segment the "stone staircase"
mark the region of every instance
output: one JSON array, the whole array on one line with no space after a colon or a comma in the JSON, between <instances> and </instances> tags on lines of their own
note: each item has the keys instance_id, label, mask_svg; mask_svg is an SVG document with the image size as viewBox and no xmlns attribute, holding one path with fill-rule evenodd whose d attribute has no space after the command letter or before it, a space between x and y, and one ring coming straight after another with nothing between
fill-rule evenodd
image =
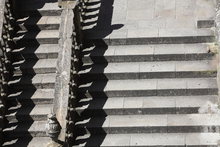
<instances>
[{"instance_id":1,"label":"stone staircase","mask_svg":"<svg viewBox=\"0 0 220 147\"><path fill-rule=\"evenodd\" d=\"M18 30L14 38L15 48L12 53L14 73L9 83L9 90L10 92L7 100L8 110L6 116L8 123L4 131L4 142L3 146L7 147L11 146L15 147L33 147L46 146L50 140L46 135L45 125L47 120L47 116L51 111L53 105L55 81L56 77L56 65L59 49L58 43L59 37L59 31L61 10L58 6L57 2L52 0L23 0L18 2L21 7L18 12L21 16L17 21Z\"/></svg>"},{"instance_id":2,"label":"stone staircase","mask_svg":"<svg viewBox=\"0 0 220 147\"><path fill-rule=\"evenodd\" d=\"M86 41L83 53L83 65L80 72L80 83L78 102L76 109L78 115L75 127L76 137L74 144L76 146L135 146L148 147L169 146L217 147L220 139L220 116L216 105L218 102L217 71L216 47L214 43L214 33L209 29L196 29L193 31L184 29L177 32L167 30L163 35L155 36L146 32L133 33L133 36L122 36L116 31L111 33L109 36L102 39L94 32L85 32ZM119 36L112 35L118 33Z\"/></svg>"}]
</instances>

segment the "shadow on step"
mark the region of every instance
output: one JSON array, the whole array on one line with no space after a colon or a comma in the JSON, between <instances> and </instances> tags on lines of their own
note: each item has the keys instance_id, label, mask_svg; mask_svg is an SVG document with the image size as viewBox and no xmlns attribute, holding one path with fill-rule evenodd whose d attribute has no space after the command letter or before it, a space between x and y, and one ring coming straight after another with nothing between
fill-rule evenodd
<instances>
[{"instance_id":1,"label":"shadow on step","mask_svg":"<svg viewBox=\"0 0 220 147\"><path fill-rule=\"evenodd\" d=\"M104 90L109 79L104 75L104 68L108 65L108 61L104 58L101 59L103 67L99 68L99 72L102 73L97 79L103 81L101 84L97 85L95 80L93 80L87 75L80 76L80 84L87 85L79 90L76 107L79 108L86 108L81 111L77 110L75 127L73 132L74 134L74 142L70 142L74 145L95 146L100 146L103 142L107 134L107 132L102 128L105 124L107 115L103 109L108 97L105 93ZM114 0L88 0L85 4L86 8L82 11L84 12L82 17L83 19L82 26L83 24L83 33L86 38L103 38L99 40L92 40L88 41L88 40L84 42L83 47L82 56L86 55L91 56L97 54L105 56L104 55L109 46L103 41L106 36L111 34L113 30L123 27L123 24L118 24L112 25L112 21L113 9ZM96 63L94 62L90 64L84 63L80 70L88 70L88 73L92 72L96 70L94 64ZM87 92L89 89L98 88L100 92L98 96L92 93ZM101 99L96 105L95 107L100 110L94 111L89 111L94 108L94 103L95 99ZM98 134L98 138L96 137Z\"/></svg>"},{"instance_id":2,"label":"shadow on step","mask_svg":"<svg viewBox=\"0 0 220 147\"><path fill-rule=\"evenodd\" d=\"M18 0L20 1L15 1L15 5L17 10L20 14L20 15L25 16L30 16L28 15L35 16L41 16L46 14L55 15L60 15L61 13L61 11L56 11L58 12L52 10L50 11L50 9L54 7L58 7L58 3L57 2L59 1L55 0ZM46 4L49 3L54 3L56 4L47 7ZM42 9L41 12L42 13L39 13L38 9ZM46 10L42 7L48 8L49 10Z\"/></svg>"},{"instance_id":3,"label":"shadow on step","mask_svg":"<svg viewBox=\"0 0 220 147\"><path fill-rule=\"evenodd\" d=\"M77 108L81 108L86 107L86 109L82 111L77 111L75 130L76 139L75 140L74 145L85 144L85 146L89 146L93 144L94 144L94 138L97 134L98 131L99 137L99 138L95 140L95 145L97 146L101 145L104 139L105 139L106 133L102 128L103 125L106 120L105 117L108 115L101 109L100 110L102 111L97 111L94 113L90 113L90 109L94 108L94 102L95 99L100 99L99 103L95 106L97 108L103 108L108 98L106 94L104 92L100 93L99 97L97 98L97 95L93 95L92 93L87 94L87 90L91 88L95 88L98 86L100 91L104 91L104 89L106 86L108 80L107 79L103 80L103 83L98 85L97 86L96 81L89 80L89 77L83 76L85 77L80 77L80 84L85 84L90 83L90 85L85 87L84 88L85 91L78 94L77 103ZM86 51L86 55L87 53L91 55L98 50L100 53L104 54L104 53L108 47L104 42L100 40L101 41L88 43L83 47L88 48L92 48L92 50L90 51ZM94 68L93 64L89 65L82 66L82 69L89 69L89 72L93 72ZM103 67L102 69L99 69L100 73L103 73L105 68L108 64L107 62L104 62ZM97 129L93 129L94 125Z\"/></svg>"},{"instance_id":4,"label":"shadow on step","mask_svg":"<svg viewBox=\"0 0 220 147\"><path fill-rule=\"evenodd\" d=\"M7 101L7 105L8 109L6 119L6 124L4 131L4 147L13 147L17 146L22 147L27 147L31 141L33 137L38 136L45 136L44 128L37 128L38 124L35 125L36 128L32 127L35 121L45 121L47 116L45 115L39 115L31 113L37 104L41 103L41 96L36 97L36 92L37 88L41 88L41 81L37 79L33 79L36 74L33 68L36 63L38 59L35 53L40 44L40 41L44 40L37 40L36 37L39 34L40 30L37 25L37 23L40 18L41 17L37 17L34 21L31 17L27 17L23 22L19 22L24 25L24 28L17 26L18 33L15 37L15 49L12 54L13 64L15 69L14 73L15 75L10 79L11 83L9 87L9 95ZM31 20L32 26L25 26L26 22L30 22ZM43 0L39 8L44 6ZM23 55L27 51L29 56ZM35 100L31 99L35 96ZM44 102L44 104L48 102Z\"/></svg>"},{"instance_id":5,"label":"shadow on step","mask_svg":"<svg viewBox=\"0 0 220 147\"><path fill-rule=\"evenodd\" d=\"M8 108L6 119L7 119L7 123L6 127L4 131L4 137L5 147L24 146L22 147L28 146L29 142L31 141L33 136L38 136L45 133L35 128L33 128L33 124L35 120L36 121L46 120L46 116L40 115L38 115L31 113L36 105L34 101L31 99L33 96L36 90L35 86L31 85L31 79L32 78L28 79L30 84L26 87L18 84L17 87L10 86L10 94L8 98L7 104ZM24 80L27 81L27 79Z\"/></svg>"}]
</instances>

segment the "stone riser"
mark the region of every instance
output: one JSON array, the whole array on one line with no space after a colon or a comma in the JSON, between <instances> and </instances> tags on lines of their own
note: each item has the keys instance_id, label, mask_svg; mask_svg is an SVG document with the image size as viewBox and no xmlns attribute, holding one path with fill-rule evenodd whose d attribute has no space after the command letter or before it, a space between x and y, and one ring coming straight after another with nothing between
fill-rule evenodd
<instances>
[{"instance_id":1,"label":"stone riser","mask_svg":"<svg viewBox=\"0 0 220 147\"><path fill-rule=\"evenodd\" d=\"M55 73L56 72L56 68L55 67L53 68L39 68L35 69L33 68L19 69L15 70L14 73L15 74L30 75L40 74Z\"/></svg>"},{"instance_id":2,"label":"stone riser","mask_svg":"<svg viewBox=\"0 0 220 147\"><path fill-rule=\"evenodd\" d=\"M154 44L175 44L192 43L205 43L214 42L215 40L215 36L187 36L185 37L165 37L147 38L129 38L111 39L103 39L105 40L99 39L91 39L91 41L96 42L101 42L99 43L103 44L102 42L104 41L106 45L137 45ZM88 41L90 40L85 40Z\"/></svg>"},{"instance_id":3,"label":"stone riser","mask_svg":"<svg viewBox=\"0 0 220 147\"><path fill-rule=\"evenodd\" d=\"M158 55L145 55L121 56L110 56L100 57L102 56L83 57L82 61L84 62L82 63L101 63L118 62L138 62L155 61L187 61L202 60L211 59L213 58L213 54L209 53L205 54L185 54L187 55L181 54L174 54L162 55L164 54Z\"/></svg>"},{"instance_id":4,"label":"stone riser","mask_svg":"<svg viewBox=\"0 0 220 147\"><path fill-rule=\"evenodd\" d=\"M26 59L36 59L34 60L43 59L53 59L58 58L58 53L56 52L52 53L25 53L21 55L23 56L19 56L22 54L18 53L12 53L13 57L13 61L16 61Z\"/></svg>"},{"instance_id":5,"label":"stone riser","mask_svg":"<svg viewBox=\"0 0 220 147\"><path fill-rule=\"evenodd\" d=\"M86 128L86 130L83 129L78 126L76 126L77 128L76 132L89 132L89 134L124 134L143 133L219 133L220 131L220 126L162 126L136 127L102 127L104 128L98 127Z\"/></svg>"},{"instance_id":6,"label":"stone riser","mask_svg":"<svg viewBox=\"0 0 220 147\"><path fill-rule=\"evenodd\" d=\"M26 38L22 38L24 39L16 40L16 39L14 40L17 47L29 46L33 46L36 45L36 46L40 44L58 44L58 40L60 39L56 38L42 38L38 39Z\"/></svg>"},{"instance_id":7,"label":"stone riser","mask_svg":"<svg viewBox=\"0 0 220 147\"><path fill-rule=\"evenodd\" d=\"M7 138L14 138L21 137L25 138L30 137L48 137L46 134L46 132L40 131L4 131L3 135Z\"/></svg>"},{"instance_id":8,"label":"stone riser","mask_svg":"<svg viewBox=\"0 0 220 147\"><path fill-rule=\"evenodd\" d=\"M193 71L189 72L191 71L187 72L154 72L130 73L115 73L97 74L88 73L86 74L80 74L82 81L80 82L85 83L89 81L100 80L114 80L131 79L148 79L165 78L192 78L209 77L216 77L217 73L216 71L199 71L197 72Z\"/></svg>"},{"instance_id":9,"label":"stone riser","mask_svg":"<svg viewBox=\"0 0 220 147\"><path fill-rule=\"evenodd\" d=\"M60 16L62 11L63 10L38 10L40 11L36 10L32 10L34 11L20 11L19 14L24 17L25 16L35 16L33 17L38 16Z\"/></svg>"},{"instance_id":10,"label":"stone riser","mask_svg":"<svg viewBox=\"0 0 220 147\"><path fill-rule=\"evenodd\" d=\"M97 91L82 92L82 90L79 94L79 97L90 97L94 98L111 97L133 97L150 96L185 96L202 95L217 95L218 93L218 89L216 88L207 88L205 89L173 89L155 90L129 90L119 91L121 90L115 91L107 91L103 92Z\"/></svg>"},{"instance_id":11,"label":"stone riser","mask_svg":"<svg viewBox=\"0 0 220 147\"><path fill-rule=\"evenodd\" d=\"M47 119L47 115L43 115L43 114L41 115L22 115L10 116L6 116L6 120L7 120L11 123L17 123L15 124L23 123L29 121L46 121Z\"/></svg>"},{"instance_id":12,"label":"stone riser","mask_svg":"<svg viewBox=\"0 0 220 147\"><path fill-rule=\"evenodd\" d=\"M44 104L52 104L53 102L53 98L46 98L48 99L44 98L40 98L36 99L37 98L33 99L26 99L28 98L24 99L20 99L10 98L12 99L7 99L7 104L10 106L19 104L18 103L18 101L20 105L25 106L30 106L32 103L32 105L35 104L33 105Z\"/></svg>"},{"instance_id":13,"label":"stone riser","mask_svg":"<svg viewBox=\"0 0 220 147\"><path fill-rule=\"evenodd\" d=\"M193 114L198 113L199 107L186 107L184 108L130 108L132 109L127 108L121 109L117 108L111 109L90 109L80 110L76 110L78 114L82 117L90 117L112 115L146 115L165 114Z\"/></svg>"},{"instance_id":14,"label":"stone riser","mask_svg":"<svg viewBox=\"0 0 220 147\"><path fill-rule=\"evenodd\" d=\"M44 84L40 83L36 83L32 84L31 83L29 84L16 84L10 85L11 90L12 89L19 90L24 90L27 89L25 90L30 89L53 89L55 85L55 83L42 83Z\"/></svg>"},{"instance_id":15,"label":"stone riser","mask_svg":"<svg viewBox=\"0 0 220 147\"><path fill-rule=\"evenodd\" d=\"M43 24L41 25L19 25L20 30L25 31L34 31L49 30L58 30L60 25L58 24Z\"/></svg>"}]
</instances>

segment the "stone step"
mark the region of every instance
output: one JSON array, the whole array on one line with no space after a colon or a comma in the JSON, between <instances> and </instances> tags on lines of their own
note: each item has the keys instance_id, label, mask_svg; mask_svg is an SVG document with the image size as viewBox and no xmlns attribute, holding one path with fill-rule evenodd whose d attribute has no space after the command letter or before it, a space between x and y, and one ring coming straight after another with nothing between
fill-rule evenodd
<instances>
[{"instance_id":1,"label":"stone step","mask_svg":"<svg viewBox=\"0 0 220 147\"><path fill-rule=\"evenodd\" d=\"M12 51L13 59L13 60L18 61L16 60L27 59L50 59L57 58L58 56L59 48L58 44L42 44L38 46L17 48Z\"/></svg>"},{"instance_id":2,"label":"stone step","mask_svg":"<svg viewBox=\"0 0 220 147\"><path fill-rule=\"evenodd\" d=\"M58 44L59 36L59 30L43 30L39 32L33 32L27 31L29 32L23 31L19 31L14 39L13 39L17 46L20 47L29 46L33 46L41 44Z\"/></svg>"},{"instance_id":3,"label":"stone step","mask_svg":"<svg viewBox=\"0 0 220 147\"><path fill-rule=\"evenodd\" d=\"M53 0L36 0L34 1L24 1L21 3L20 4L21 7L19 11L19 14L21 14L25 16L29 15L34 16L60 16L62 11L62 9L58 7L58 2Z\"/></svg>"},{"instance_id":4,"label":"stone step","mask_svg":"<svg viewBox=\"0 0 220 147\"><path fill-rule=\"evenodd\" d=\"M83 59L82 59L84 63L99 63L120 62L135 62L156 61L168 61L195 60L199 60L208 59L212 58L216 51L214 51L216 45L212 44L207 44L199 43L197 44L170 44L148 45L143 45L111 46L102 46L90 45L90 47L84 49L82 53L84 55Z\"/></svg>"},{"instance_id":5,"label":"stone step","mask_svg":"<svg viewBox=\"0 0 220 147\"><path fill-rule=\"evenodd\" d=\"M96 99L88 98L80 99L77 105L76 110L81 117L91 116L95 116L118 115L137 115L144 114L142 115L149 114L147 115L160 114L183 114L200 113L200 111L203 111L203 107L205 107L212 104L214 107L218 102L218 96L216 95L206 95L204 96L167 96L137 97L126 97L104 98Z\"/></svg>"},{"instance_id":6,"label":"stone step","mask_svg":"<svg viewBox=\"0 0 220 147\"><path fill-rule=\"evenodd\" d=\"M56 69L57 59L42 59L38 60L23 60L16 62L15 61L12 65L14 69L14 74L38 74L55 73L56 71Z\"/></svg>"},{"instance_id":7,"label":"stone step","mask_svg":"<svg viewBox=\"0 0 220 147\"><path fill-rule=\"evenodd\" d=\"M93 147L97 146L110 147L118 146L117 147L121 146L126 147L130 146L141 147L157 147L161 146L166 147L196 147L218 147L219 141L220 136L219 133L167 133L159 133L151 134L153 133L145 134L140 134L136 133L138 134L115 134L97 135L93 136L87 135L77 137L76 142L74 147L79 147L88 146Z\"/></svg>"},{"instance_id":8,"label":"stone step","mask_svg":"<svg viewBox=\"0 0 220 147\"><path fill-rule=\"evenodd\" d=\"M47 137L45 130L46 121L29 121L27 122L18 124L10 123L6 127L3 131L3 135L7 138L24 137L22 138L33 137Z\"/></svg>"},{"instance_id":9,"label":"stone step","mask_svg":"<svg viewBox=\"0 0 220 147\"><path fill-rule=\"evenodd\" d=\"M40 17L26 17L18 19L17 22L18 26L22 29L21 30L25 31L30 30L30 31L37 30L58 30L61 22L61 17L59 16L42 16Z\"/></svg>"},{"instance_id":10,"label":"stone step","mask_svg":"<svg viewBox=\"0 0 220 147\"><path fill-rule=\"evenodd\" d=\"M48 105L42 104L44 105L32 105L34 104L27 106L20 105L9 107L6 114L6 118L10 123L15 122L20 123L28 121L46 121L47 119L47 115L50 114L53 107L53 105L52 104Z\"/></svg>"},{"instance_id":11,"label":"stone step","mask_svg":"<svg viewBox=\"0 0 220 147\"><path fill-rule=\"evenodd\" d=\"M217 61L213 60L200 60L196 61L178 61L146 62L124 62L120 63L98 64L93 64L89 63L82 66L82 69L79 73L83 81L101 80L102 79L110 80L131 79L143 79L150 78L148 79L159 78L177 78L210 77L216 77L217 69Z\"/></svg>"},{"instance_id":12,"label":"stone step","mask_svg":"<svg viewBox=\"0 0 220 147\"><path fill-rule=\"evenodd\" d=\"M45 89L45 88L49 89L53 89L55 85L56 75L57 74L38 74L36 75L30 75L22 76L16 75L12 77L11 81L9 81L9 85L10 89L17 90L21 90L38 89Z\"/></svg>"},{"instance_id":13,"label":"stone step","mask_svg":"<svg viewBox=\"0 0 220 147\"><path fill-rule=\"evenodd\" d=\"M40 104L51 104L53 103L54 95L54 89L29 89L27 90L12 90L10 94L9 92L8 98L6 100L8 105L10 106L19 105L19 104L23 106L35 105Z\"/></svg>"},{"instance_id":14,"label":"stone step","mask_svg":"<svg viewBox=\"0 0 220 147\"><path fill-rule=\"evenodd\" d=\"M25 139L23 137L17 138L13 140L7 141L7 139L3 145L3 147L19 147L17 146L22 147L37 147L41 146L42 147L46 147L47 145L51 140L49 137L33 137L35 138L29 137L25 137Z\"/></svg>"},{"instance_id":15,"label":"stone step","mask_svg":"<svg viewBox=\"0 0 220 147\"><path fill-rule=\"evenodd\" d=\"M130 80L119 80L99 81L95 81L80 85L79 87L80 97L90 97L97 98L102 97L100 98L107 97L123 97L156 96L175 96L180 95L178 96L184 95L182 96L189 95L216 95L218 91L216 78L180 78L182 79L177 78L173 79L171 78L169 79L152 79Z\"/></svg>"},{"instance_id":16,"label":"stone step","mask_svg":"<svg viewBox=\"0 0 220 147\"><path fill-rule=\"evenodd\" d=\"M178 31L175 30L177 29L131 29L127 30L125 29L116 31L118 30L113 31L110 35L106 35L105 32L107 31L103 30L99 31L101 32L95 31L84 31L85 36L85 40L90 41L92 41L102 43L104 42L107 45L127 45L158 44L172 44L193 43L207 43L214 42L215 40L215 36L214 32L210 29L178 29ZM102 40L103 38L103 41L99 41Z\"/></svg>"},{"instance_id":17,"label":"stone step","mask_svg":"<svg viewBox=\"0 0 220 147\"><path fill-rule=\"evenodd\" d=\"M78 134L89 132L91 135L96 134L110 134L143 133L220 133L220 118L219 114L169 114L167 115L112 115L104 117L98 117L86 118L81 121L76 122L76 128L78 129L75 131L80 133Z\"/></svg>"}]
</instances>

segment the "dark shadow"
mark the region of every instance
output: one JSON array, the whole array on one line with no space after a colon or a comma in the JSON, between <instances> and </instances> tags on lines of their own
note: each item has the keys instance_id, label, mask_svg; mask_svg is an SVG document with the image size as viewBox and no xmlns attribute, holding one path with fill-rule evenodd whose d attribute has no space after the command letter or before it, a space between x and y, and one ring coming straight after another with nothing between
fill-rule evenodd
<instances>
[{"instance_id":1,"label":"dark shadow","mask_svg":"<svg viewBox=\"0 0 220 147\"><path fill-rule=\"evenodd\" d=\"M107 36L112 33L113 30L117 30L123 27L125 25L121 24L113 24L112 26L113 8L114 10L113 3L114 5L114 0L98 0L94 2L90 2L90 0L86 3L87 9L83 10L86 13L82 13L85 14L82 16L83 20L82 24L83 28L83 33L85 38L89 37L99 39L103 39Z\"/></svg>"},{"instance_id":2,"label":"dark shadow","mask_svg":"<svg viewBox=\"0 0 220 147\"><path fill-rule=\"evenodd\" d=\"M103 109L106 102L109 97L107 93L104 90L108 81L108 77L105 76L104 71L109 62L103 57L109 46L105 43L104 38L112 33L113 30L119 29L124 26L121 24L116 24L112 25L113 8L114 0L96 0L95 2L89 1L85 4L87 7L83 9L83 20L82 24L83 28L83 34L85 39L83 45L83 49L81 53L82 57L89 56L89 60L84 62L81 67L81 71L88 70L86 73L80 74L80 86L78 95L77 100L76 108L85 107L87 109L78 110L75 118L76 120L74 131L74 142L70 145L78 145L82 144L85 146L93 146L97 147L102 144L106 136L109 131L107 127L103 127L104 122L105 122L108 115ZM92 58L97 55L101 58ZM96 63L100 65L98 69L96 66ZM100 74L92 74L97 72Z\"/></svg>"},{"instance_id":3,"label":"dark shadow","mask_svg":"<svg viewBox=\"0 0 220 147\"><path fill-rule=\"evenodd\" d=\"M40 58L47 58L47 56L40 55L36 55L36 51L41 44L54 44L51 39L36 39L36 36L43 30L58 30L60 25L49 25L45 24L39 25L37 24L42 17L42 13L37 10L43 7L47 3L54 3L58 0L24 0L19 2L16 6L18 10L16 16L16 21L17 20L15 29L16 31L14 38L14 48L12 52L12 59L14 74L10 79L11 84L9 86L9 94L7 100L6 125L3 134L4 142L11 142L3 146L8 147L12 147L16 146L23 147L27 147L30 142L34 136L46 136L45 131L36 130L31 132L29 130L35 121L47 121L47 115L31 115L31 113L36 106L40 104L47 104L51 105L53 102L53 98L43 99L40 96L36 98L32 99L37 89L41 89L45 88L39 80L33 83L33 79L35 75L42 72L33 68ZM49 87L53 88L52 85ZM59 14L60 12L56 13Z\"/></svg>"}]
</instances>

